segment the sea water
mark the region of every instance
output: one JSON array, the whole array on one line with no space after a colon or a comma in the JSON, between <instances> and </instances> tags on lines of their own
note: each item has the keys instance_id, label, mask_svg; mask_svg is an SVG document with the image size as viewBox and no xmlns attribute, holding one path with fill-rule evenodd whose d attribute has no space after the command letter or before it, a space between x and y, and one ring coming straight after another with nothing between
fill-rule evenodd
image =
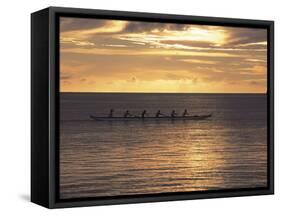
<instances>
[{"instance_id":1,"label":"sea water","mask_svg":"<svg viewBox=\"0 0 281 216\"><path fill-rule=\"evenodd\" d=\"M153 94L99 93L60 93L60 154L59 159L60 198L64 199L71 198L96 197L141 194L149 194L173 192L180 192L265 187L267 183L267 103L266 94ZM211 118L199 121L159 121L155 120L143 121L95 121L90 119L88 115L101 116L107 116L110 109L114 109L114 116L122 116L127 109L134 115L140 115L145 108L151 117L160 109L163 114L169 115L173 109L180 115L186 108L190 115L212 114Z\"/></svg>"}]
</instances>

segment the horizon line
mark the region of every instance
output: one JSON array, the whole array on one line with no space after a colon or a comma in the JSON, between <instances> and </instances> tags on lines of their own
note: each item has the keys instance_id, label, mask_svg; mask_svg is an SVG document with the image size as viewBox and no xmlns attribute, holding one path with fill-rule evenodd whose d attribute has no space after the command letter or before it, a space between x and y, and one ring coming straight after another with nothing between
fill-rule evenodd
<instances>
[{"instance_id":1,"label":"horizon line","mask_svg":"<svg viewBox=\"0 0 281 216\"><path fill-rule=\"evenodd\" d=\"M267 92L210 92L212 93L208 92L204 93L205 92L81 92L83 91L79 92L65 91L61 91L58 93L87 93L104 94L267 94Z\"/></svg>"}]
</instances>

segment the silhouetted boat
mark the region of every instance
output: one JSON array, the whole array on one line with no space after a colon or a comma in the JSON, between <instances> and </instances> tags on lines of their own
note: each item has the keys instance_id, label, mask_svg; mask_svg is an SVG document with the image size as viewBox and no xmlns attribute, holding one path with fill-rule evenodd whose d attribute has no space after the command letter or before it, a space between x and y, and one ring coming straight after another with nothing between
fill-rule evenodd
<instances>
[{"instance_id":1,"label":"silhouetted boat","mask_svg":"<svg viewBox=\"0 0 281 216\"><path fill-rule=\"evenodd\" d=\"M90 115L90 119L98 121L132 121L141 120L145 121L150 120L172 120L170 121L179 120L185 121L188 120L203 120L211 117L212 115L213 114L209 114L207 115L196 115L180 116L172 117L168 116L156 117L145 117L145 118L134 116L136 117L99 117Z\"/></svg>"}]
</instances>

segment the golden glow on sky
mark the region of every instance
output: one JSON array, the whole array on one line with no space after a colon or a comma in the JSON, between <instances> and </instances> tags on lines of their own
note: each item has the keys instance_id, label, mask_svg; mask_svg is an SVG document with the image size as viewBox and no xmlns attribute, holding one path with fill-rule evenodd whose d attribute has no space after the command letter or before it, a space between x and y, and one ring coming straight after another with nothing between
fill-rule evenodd
<instances>
[{"instance_id":1,"label":"golden glow on sky","mask_svg":"<svg viewBox=\"0 0 281 216\"><path fill-rule=\"evenodd\" d=\"M266 85L267 63L267 44L266 29L261 29L197 25L122 21L96 19L68 18L61 18L60 27L60 87L62 92L160 92L201 93L265 93L267 89Z\"/></svg>"}]
</instances>

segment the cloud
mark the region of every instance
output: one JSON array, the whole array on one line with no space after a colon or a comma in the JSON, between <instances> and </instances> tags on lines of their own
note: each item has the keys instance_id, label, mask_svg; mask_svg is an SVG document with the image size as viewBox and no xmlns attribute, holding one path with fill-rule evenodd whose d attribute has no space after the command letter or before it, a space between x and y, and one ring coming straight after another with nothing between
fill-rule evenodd
<instances>
[{"instance_id":1,"label":"cloud","mask_svg":"<svg viewBox=\"0 0 281 216\"><path fill-rule=\"evenodd\" d=\"M142 22L129 22L123 30L122 33L135 33L154 32L162 32L168 30L179 31L183 31L188 29L188 25L182 24L172 24L160 23Z\"/></svg>"},{"instance_id":2,"label":"cloud","mask_svg":"<svg viewBox=\"0 0 281 216\"><path fill-rule=\"evenodd\" d=\"M65 38L63 37L60 38L60 43L63 44L72 44L78 46L84 46L86 47L95 46L95 43L88 41L82 40L78 40L74 38L66 37Z\"/></svg>"},{"instance_id":3,"label":"cloud","mask_svg":"<svg viewBox=\"0 0 281 216\"><path fill-rule=\"evenodd\" d=\"M61 75L60 78L62 80L68 80L72 77L69 75Z\"/></svg>"},{"instance_id":4,"label":"cloud","mask_svg":"<svg viewBox=\"0 0 281 216\"><path fill-rule=\"evenodd\" d=\"M62 81L71 80L71 85L64 85L63 89L73 89L83 91L157 91L157 89L162 92L168 91L217 92L262 92L265 87L261 84L265 82L256 80L266 79L267 47L266 29L195 25L175 24L91 19L64 18L61 25L61 67ZM95 85L90 84L90 80L95 80Z\"/></svg>"},{"instance_id":5,"label":"cloud","mask_svg":"<svg viewBox=\"0 0 281 216\"><path fill-rule=\"evenodd\" d=\"M138 80L137 79L136 77L132 77L129 81L134 83Z\"/></svg>"},{"instance_id":6,"label":"cloud","mask_svg":"<svg viewBox=\"0 0 281 216\"><path fill-rule=\"evenodd\" d=\"M178 75L180 74L167 73L166 76L167 79L173 80L177 80L186 79L186 76Z\"/></svg>"},{"instance_id":7,"label":"cloud","mask_svg":"<svg viewBox=\"0 0 281 216\"><path fill-rule=\"evenodd\" d=\"M60 32L64 32L78 30L82 30L94 28L97 28L105 25L106 21L107 20L97 19L79 18L75 18L64 17L60 18Z\"/></svg>"},{"instance_id":8,"label":"cloud","mask_svg":"<svg viewBox=\"0 0 281 216\"><path fill-rule=\"evenodd\" d=\"M71 53L82 54L86 54L91 55L89 54L98 55L96 54L103 55L113 55L134 56L148 55L169 56L197 56L201 57L205 56L210 57L243 57L243 55L239 55L225 52L207 51L203 52L199 52L192 50L169 49L163 50L161 48L149 49L132 50L118 49L114 49L108 50L110 49L94 48L90 49L76 48L62 48L61 51L63 53Z\"/></svg>"},{"instance_id":9,"label":"cloud","mask_svg":"<svg viewBox=\"0 0 281 216\"><path fill-rule=\"evenodd\" d=\"M230 32L229 30L228 44L231 45L239 45L255 43L262 42L266 42L267 39L267 30L265 29L247 28L232 28ZM266 47L266 43L262 44Z\"/></svg>"},{"instance_id":10,"label":"cloud","mask_svg":"<svg viewBox=\"0 0 281 216\"><path fill-rule=\"evenodd\" d=\"M224 30L219 30L216 28L204 27L198 28L200 27L193 26L185 27L186 25L182 25L183 27L181 30L170 30L170 28L165 29L161 31L157 29L151 30L150 32L146 32L136 33L137 32L129 33L117 34L113 37L123 41L127 41L135 43L141 43L153 48L176 49L199 49L197 50L206 49L212 49L216 46L224 44L226 36Z\"/></svg>"},{"instance_id":11,"label":"cloud","mask_svg":"<svg viewBox=\"0 0 281 216\"><path fill-rule=\"evenodd\" d=\"M266 79L261 79L263 80L251 80L248 82L252 85L257 86L266 86Z\"/></svg>"},{"instance_id":12,"label":"cloud","mask_svg":"<svg viewBox=\"0 0 281 216\"><path fill-rule=\"evenodd\" d=\"M129 47L127 45L121 44L107 44L103 46L112 47Z\"/></svg>"},{"instance_id":13,"label":"cloud","mask_svg":"<svg viewBox=\"0 0 281 216\"><path fill-rule=\"evenodd\" d=\"M163 40L162 43L173 45L174 44L179 44L187 46L198 47L213 47L213 44L209 41L199 41L183 40L176 41L174 40Z\"/></svg>"},{"instance_id":14,"label":"cloud","mask_svg":"<svg viewBox=\"0 0 281 216\"><path fill-rule=\"evenodd\" d=\"M179 59L179 61L185 62L191 64L196 64L200 65L204 64L211 65L216 64L216 61L207 60L193 59Z\"/></svg>"}]
</instances>

